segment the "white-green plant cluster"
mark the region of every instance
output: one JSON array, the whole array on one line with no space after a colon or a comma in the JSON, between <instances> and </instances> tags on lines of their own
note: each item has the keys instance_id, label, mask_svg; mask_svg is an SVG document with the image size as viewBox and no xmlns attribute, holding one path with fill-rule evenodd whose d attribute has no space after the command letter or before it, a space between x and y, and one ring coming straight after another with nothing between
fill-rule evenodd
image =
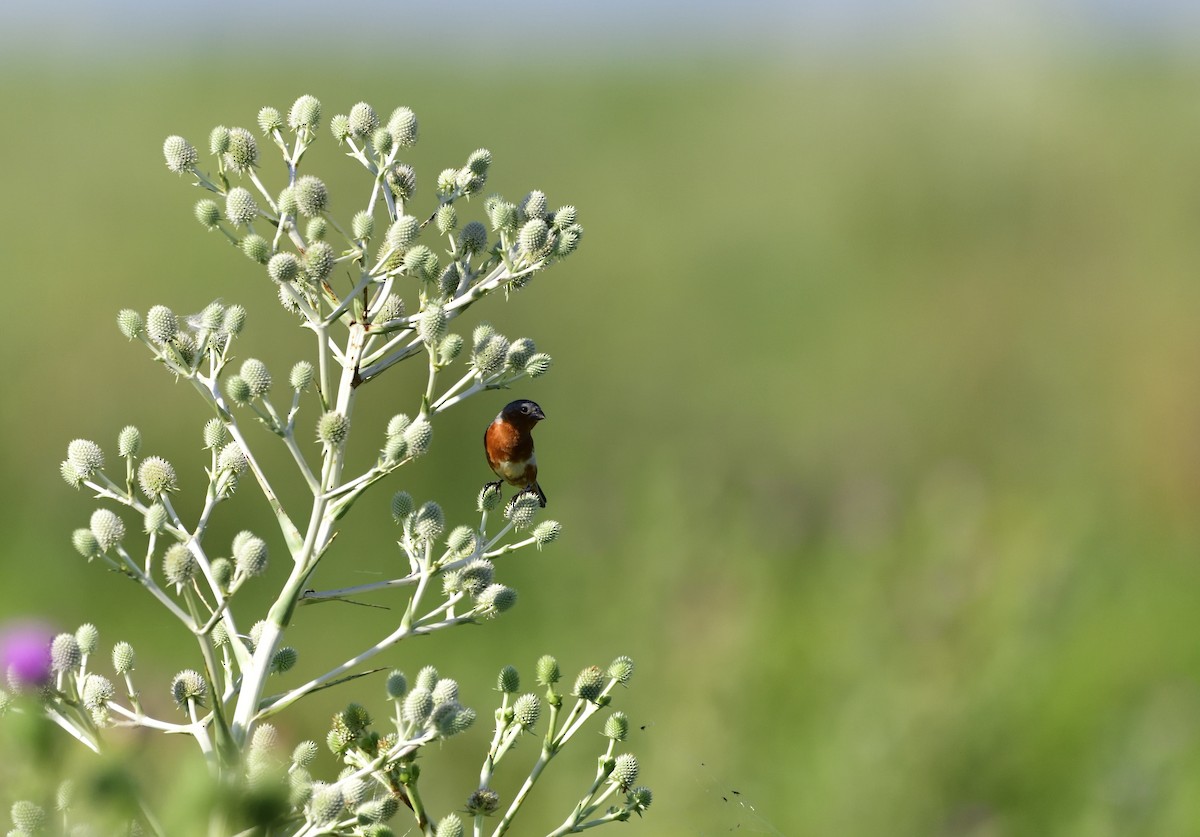
<instances>
[{"instance_id":1,"label":"white-green plant cluster","mask_svg":"<svg viewBox=\"0 0 1200 837\"><path fill-rule=\"evenodd\" d=\"M464 336L452 330L458 316L484 298L516 291L575 250L583 236L574 206L551 209L544 194L534 190L517 202L483 194L493 158L482 148L438 175L427 200L418 199L416 172L400 156L418 140L417 117L402 106L384 120L365 102L329 120L333 138L366 173L365 197L339 222L325 182L300 168L307 151L321 135L321 103L303 95L285 115L269 106L258 113L258 134L239 126L211 131L212 169L203 169L198 149L178 135L164 142L166 165L213 195L196 203L195 217L255 262L287 312L311 334L313 353L279 376L255 357L238 357L248 320L243 306L214 302L193 316L180 316L165 305L119 312L119 331L144 346L171 375L190 384L213 413L200 434L208 459L206 496L196 519L184 519L172 499L180 484L171 462L146 452L146 441L133 425L119 432L114 453L87 439L70 442L61 476L104 501L72 541L86 560L119 572L144 589L196 644L195 662L167 684L138 683L134 647L123 640L111 650L111 675L97 666L98 632L90 624L52 641L51 680L36 690L41 710L86 747L100 753L117 727L136 727L194 738L222 792L257 803L217 805L204 833L388 835L400 811L412 816L394 832L443 837L507 833L545 767L633 674L629 658L582 671L569 691L561 690L558 663L548 655L537 662L535 678L542 694L520 692L517 669L505 665L499 677L500 706L476 787L464 788L458 811L428 811L418 785L420 749L471 727L477 713L461 703L456 681L427 666L411 680L394 670L372 700L347 705L322 737L343 768L322 782L310 773L320 747L312 740L286 745L269 719L313 692L360 678L375 656L407 638L493 618L516 604L517 592L496 579L497 559L520 549L546 547L560 536L557 521L540 520L537 497L521 493L504 505L497 487L488 484L477 495L478 520L450 527L440 504L398 490L390 503L403 559L395 578L344 589L314 591L309 583L321 562L336 559L335 538L346 515L366 491L430 449L438 416L480 392L542 376L552 363L528 337L512 340L485 323ZM374 593L397 613L394 629L335 665L308 660L286 638L300 606ZM630 726L622 712L607 717L596 772L553 836L639 815L651 803L632 754L617 752ZM412 395L413 414L397 414L383 428L355 427L355 404L365 389L403 360L423 357L427 370L423 390ZM209 537L209 525L223 502L251 482L274 512L278 532L241 532L226 544ZM515 798L503 799L492 788L494 773L520 739L540 729L541 748ZM266 614L244 613L238 594L281 559L289 572ZM246 424L261 423L286 448L294 467L286 474L269 474L247 442ZM347 473L345 453L357 429L379 452L363 473ZM12 808L15 833L37 833L48 817L28 799ZM271 190L260 176L260 143L280 152L282 188ZM285 508L274 485L298 476L312 496L298 508ZM274 691L271 676L308 665L314 674L299 686ZM487 220L460 221L460 211L473 207ZM139 818L142 830L160 830L148 811ZM348 618L320 608L312 618ZM172 701L182 716L162 716ZM70 804L58 810L69 826Z\"/></svg>"}]
</instances>

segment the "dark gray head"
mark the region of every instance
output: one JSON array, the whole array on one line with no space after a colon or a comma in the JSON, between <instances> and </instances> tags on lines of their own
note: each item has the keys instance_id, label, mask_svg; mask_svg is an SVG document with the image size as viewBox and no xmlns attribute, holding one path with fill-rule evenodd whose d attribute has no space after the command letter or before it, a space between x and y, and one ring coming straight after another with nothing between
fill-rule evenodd
<instances>
[{"instance_id":1,"label":"dark gray head","mask_svg":"<svg viewBox=\"0 0 1200 837\"><path fill-rule=\"evenodd\" d=\"M516 400L507 404L501 412L500 417L519 426L531 426L544 419L545 415L538 404L529 400Z\"/></svg>"}]
</instances>

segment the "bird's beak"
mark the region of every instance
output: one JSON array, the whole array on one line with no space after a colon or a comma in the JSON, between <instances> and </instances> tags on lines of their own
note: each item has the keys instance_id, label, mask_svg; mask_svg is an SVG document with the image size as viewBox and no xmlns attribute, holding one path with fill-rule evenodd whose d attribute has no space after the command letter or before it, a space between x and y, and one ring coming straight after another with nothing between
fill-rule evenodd
<instances>
[{"instance_id":1,"label":"bird's beak","mask_svg":"<svg viewBox=\"0 0 1200 837\"><path fill-rule=\"evenodd\" d=\"M534 416L538 421L546 419L544 413L540 407L536 411Z\"/></svg>"}]
</instances>

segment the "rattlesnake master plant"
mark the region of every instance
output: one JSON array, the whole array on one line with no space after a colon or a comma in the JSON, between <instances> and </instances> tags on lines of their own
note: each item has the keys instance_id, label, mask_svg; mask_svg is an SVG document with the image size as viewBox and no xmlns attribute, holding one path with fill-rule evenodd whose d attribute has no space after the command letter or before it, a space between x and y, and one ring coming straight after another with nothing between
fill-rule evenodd
<instances>
[{"instance_id":1,"label":"rattlesnake master plant","mask_svg":"<svg viewBox=\"0 0 1200 837\"><path fill-rule=\"evenodd\" d=\"M484 323L465 336L452 331L456 318L477 302L523 288L578 247L582 232L574 206L551 211L545 195L534 190L517 203L496 195L480 200L493 159L483 148L437 176L428 198L418 198L416 173L398 157L417 140L418 119L404 106L383 120L364 102L329 121L334 139L367 174L361 201L347 220L331 214L332 200L322 179L299 169L306 152L320 136L320 103L303 95L285 115L267 106L258 115L259 133L282 154L281 187L272 191L260 177L260 139L246 128L215 127L208 140L214 169L203 170L195 146L175 135L163 145L167 166L214 195L196 203L195 218L250 258L287 313L312 334L314 354L280 375L241 350L248 326L245 308L215 302L190 317L162 305L118 314L118 327L175 377L189 382L213 413L197 439L208 453L206 497L196 520L184 520L172 502L180 481L170 461L146 451L147 443L134 425L119 431L114 450L84 439L69 443L61 476L104 502L72 539L82 557L126 576L155 598L196 645L195 662L167 683L138 683L134 644L122 640L111 648L111 674L104 671L98 630L90 624L51 639L45 670L34 678L9 675L16 697L4 692L0 707L38 708L86 747L101 753L117 727L140 727L194 738L222 795L204 833L386 835L395 816L397 833L500 835L508 831L547 764L633 673L629 658L584 670L564 689L558 663L548 655L535 664L537 692L521 692L518 670L506 664L499 674L500 705L476 786L463 788L457 811L429 811L420 792L419 750L471 727L478 713L461 702L457 682L431 667L360 680L372 658L406 638L493 618L517 604L517 592L497 579L497 560L511 552L553 544L562 527L539 517L538 498L524 493L504 504L494 485L477 495L478 520L450 526L440 504L397 491L391 501L404 568L390 580L336 590L310 589L316 566L340 558L332 546L341 521L365 492L430 449L437 417L473 395L544 375L552 362L528 337L512 340ZM397 615L394 629L332 667L285 642L300 605L372 593L384 597ZM604 749L578 800L564 802L558 836L641 813L651 803L633 755L616 751L630 728L625 714L616 711L603 722ZM383 427L356 427L353 410L360 394L399 362L422 357L428 369L423 390L411 395L412 414L397 414ZM313 692L353 680L361 702L350 703L315 740L286 742L267 720ZM229 542L214 542L208 527L222 503L249 483L264 493L279 532L241 532ZM541 749L514 797L507 800L491 788L493 776L520 738L540 734ZM275 475L262 468L243 431L247 422L260 422L287 448L295 472ZM281 559L290 571L266 613L246 613L238 594ZM16 833L36 833L47 817L39 802L21 799L11 810ZM360 474L347 474L345 452L357 435L379 450L373 465ZM272 484L298 474L312 497L299 509L285 509ZM344 765L339 774L318 780L309 772L322 745ZM313 675L298 687L275 691L271 675L306 666ZM65 790L55 803L66 829L79 819ZM162 831L146 806L136 818L139 830ZM461 221L470 209L487 220Z\"/></svg>"}]
</instances>

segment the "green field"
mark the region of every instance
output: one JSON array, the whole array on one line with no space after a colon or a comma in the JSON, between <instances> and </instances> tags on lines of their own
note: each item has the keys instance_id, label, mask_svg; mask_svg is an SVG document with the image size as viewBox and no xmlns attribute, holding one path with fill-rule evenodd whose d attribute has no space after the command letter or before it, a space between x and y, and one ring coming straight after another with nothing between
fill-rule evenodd
<instances>
[{"instance_id":1,"label":"green field","mask_svg":"<svg viewBox=\"0 0 1200 837\"><path fill-rule=\"evenodd\" d=\"M507 304L497 300L471 312L553 354L553 372L515 395L536 398L549 416L537 433L544 486L565 532L559 544L501 569L522 600L497 622L404 646L381 663L411 672L434 662L487 719L496 670L511 661L531 680L535 658L553 652L568 671L629 653L640 667L621 703L636 725L630 745L656 798L646 820L621 832L649 835L1174 835L1200 832L1200 327L1200 108L1195 107L1200 65L1160 56L1079 52L1040 56L765 62L693 59L564 73L450 71L398 59L390 70L330 58L325 73L169 60L156 67L6 65L0 75L0 157L5 163L0 229L8 312L0 332L8 390L0 405L1 616L99 625L103 642L134 641L147 704L169 714L168 678L197 660L146 596L74 554L68 536L95 508L56 474L68 441L81 435L111 447L127 422L182 472L181 512L200 506L202 404L115 331L115 311L159 304L194 312L216 297L248 306L252 318L241 348L282 370L310 350L260 270L191 219L196 192L162 167L161 139L180 132L202 147L212 124L252 126L257 108L312 92L332 115L365 98L382 112L405 103L421 117L421 142L410 157L430 208L435 174L483 145L495 155L489 188L517 200L531 187L578 208L587 233L580 251ZM356 508L318 581L327 588L379 579L400 561L386 504L395 488L442 501L453 523L464 522L487 477L478 437L508 394L472 399L438 426L432 453ZM303 610L295 629L298 684L380 635L396 612L333 606ZM458 807L474 781L487 723L429 755L429 803L440 812ZM280 722L286 741L322 736L328 716L351 698L384 707L380 682L362 681L304 703ZM540 786L530 827L560 822L595 758L581 748ZM357 426L381 428L393 412L417 410L419 369L360 400ZM138 739L122 751L142 764L151 795L170 796L192 754L177 741L162 762ZM38 780L12 732L0 738L2 801L36 793ZM313 158L346 222L356 173L325 135ZM268 529L267 507L247 486L214 525L217 533ZM366 430L359 456L373 457L376 431ZM270 581L285 577L279 539Z\"/></svg>"}]
</instances>

